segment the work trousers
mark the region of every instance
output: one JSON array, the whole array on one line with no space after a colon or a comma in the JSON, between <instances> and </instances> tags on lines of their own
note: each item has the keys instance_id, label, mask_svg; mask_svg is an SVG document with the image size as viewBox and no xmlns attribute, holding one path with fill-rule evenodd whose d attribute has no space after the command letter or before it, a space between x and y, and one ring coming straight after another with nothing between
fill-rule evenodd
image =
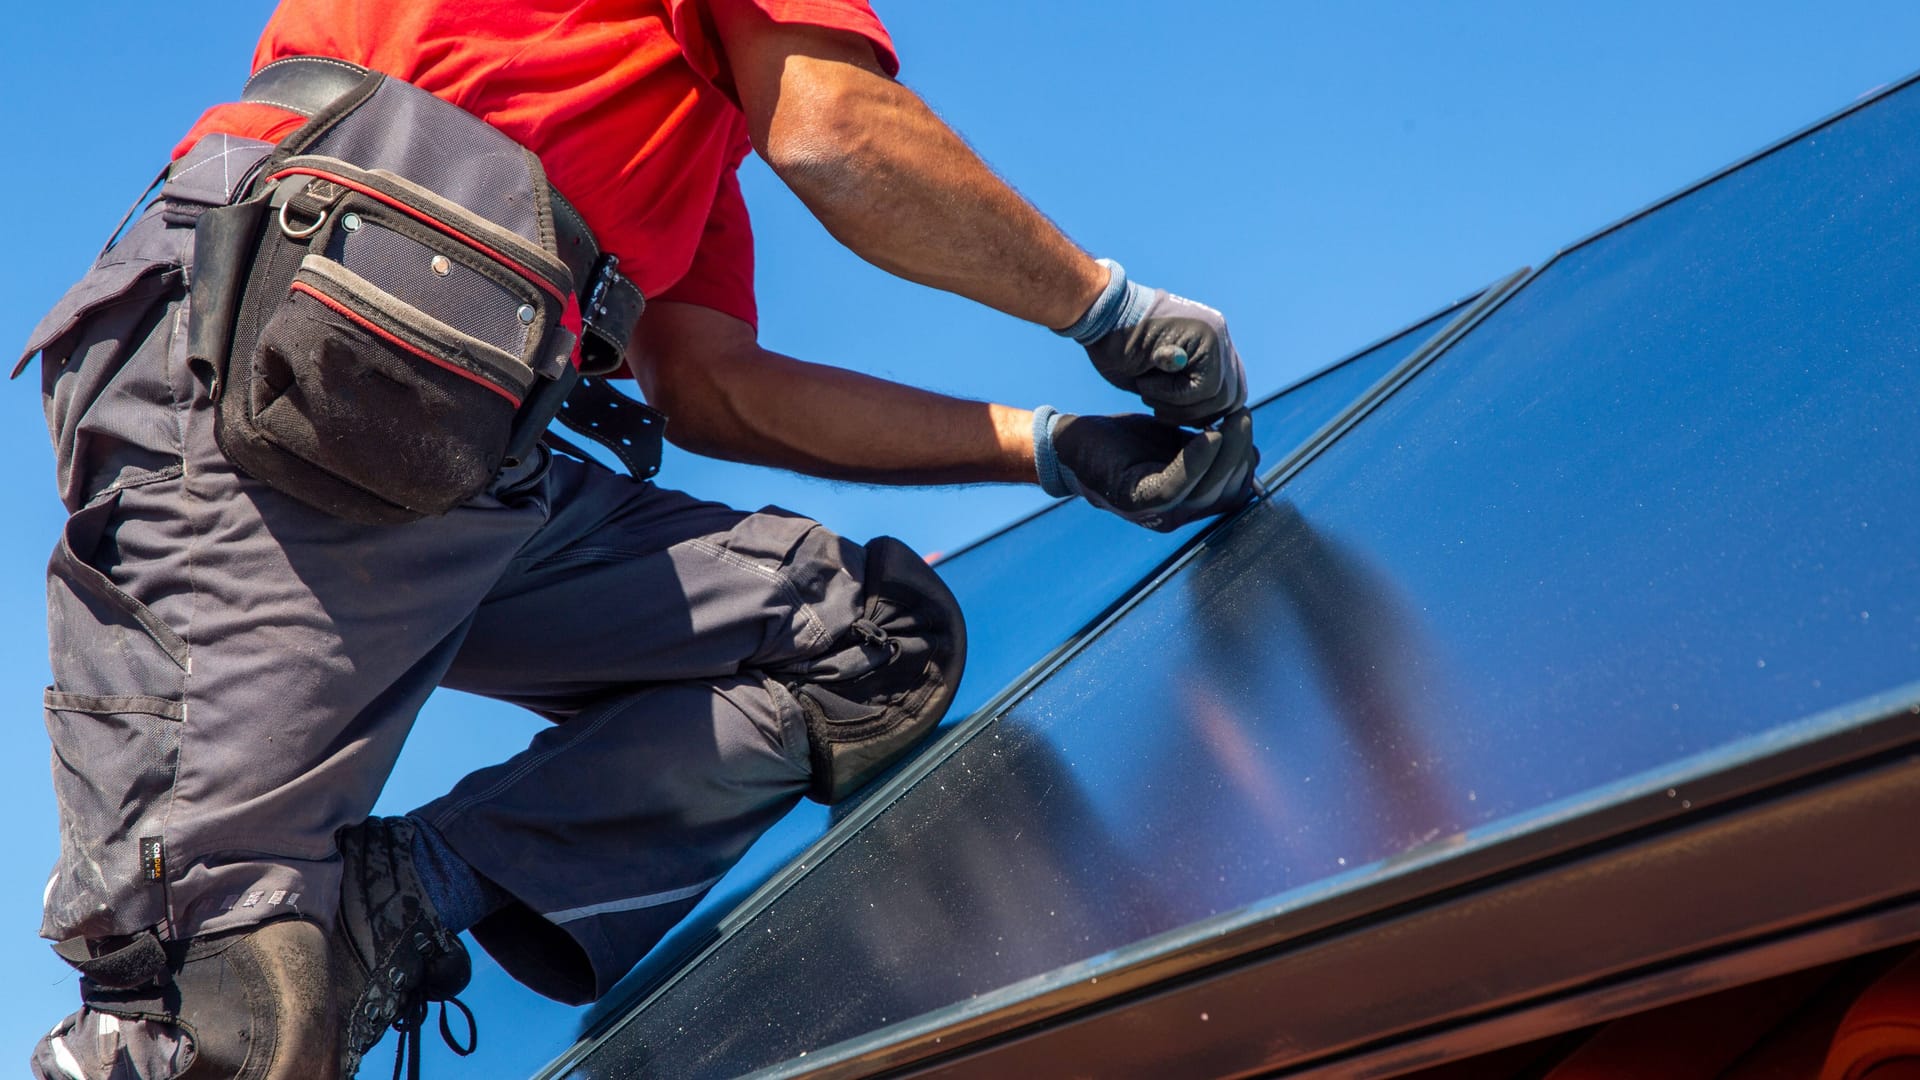
<instances>
[{"instance_id":1,"label":"work trousers","mask_svg":"<svg viewBox=\"0 0 1920 1080\"><path fill-rule=\"evenodd\" d=\"M444 685L520 704L551 721L518 756L470 775L418 811L459 854L516 901L475 928L475 936L516 978L561 1001L586 1002L609 989L806 790L809 769L804 719L784 683L859 673L876 661L846 633L859 612L864 550L805 518L772 508L747 514L544 451L452 514L399 526L363 526L328 517L238 472L216 447L208 377L186 357L193 210L221 202L219 144L208 141L42 328L45 395L62 496L71 514L49 565L49 627L54 683L45 696L62 841L41 932L51 939L119 935L154 927L175 940L296 913L331 924L341 881L334 831L368 814L427 695Z\"/></svg>"}]
</instances>

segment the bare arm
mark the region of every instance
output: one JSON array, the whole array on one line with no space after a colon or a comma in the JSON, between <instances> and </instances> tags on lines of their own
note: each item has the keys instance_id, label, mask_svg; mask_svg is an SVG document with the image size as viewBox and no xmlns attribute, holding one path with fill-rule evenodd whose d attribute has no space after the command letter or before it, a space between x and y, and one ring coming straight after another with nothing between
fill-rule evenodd
<instances>
[{"instance_id":1,"label":"bare arm","mask_svg":"<svg viewBox=\"0 0 1920 1080\"><path fill-rule=\"evenodd\" d=\"M1037 482L1035 441L1041 440L1049 493L1074 493L1146 527L1162 529L1230 509L1253 495L1256 458L1247 413L1237 410L1245 385L1218 313L1191 303L1153 323L1154 312L1178 299L1109 274L1000 179L917 97L884 75L864 37L774 22L749 6L722 5L714 14L755 148L834 236L859 255L896 275L949 291L1054 329L1073 327L1104 376L1184 420L1220 419L1220 429L1192 432L1144 417L1053 417L1036 436L1033 412L960 400L782 356L760 347L749 324L688 304L657 303L636 332L635 371L651 399L676 418L667 430L677 444L699 453L830 477L886 483Z\"/></svg>"},{"instance_id":2,"label":"bare arm","mask_svg":"<svg viewBox=\"0 0 1920 1080\"><path fill-rule=\"evenodd\" d=\"M919 97L883 74L866 39L853 34L773 22L745 5L729 5L718 27L756 150L835 237L861 257L898 276L958 294L1023 319L1057 329L1071 324L1083 314L1106 283L1108 273L995 174Z\"/></svg>"},{"instance_id":3,"label":"bare arm","mask_svg":"<svg viewBox=\"0 0 1920 1080\"><path fill-rule=\"evenodd\" d=\"M918 97L883 74L866 39L854 34L776 23L747 5L720 5L718 30L756 149L834 236L856 253L894 274L964 296L1024 319L1058 329L1077 321L1106 285L1108 273L1000 179ZM707 456L784 468L822 477L892 484L1035 482L1032 412L1005 406L960 400L785 356L760 347L749 324L694 304L651 304L635 337L634 368L650 400L671 416L667 434L678 446Z\"/></svg>"},{"instance_id":4,"label":"bare arm","mask_svg":"<svg viewBox=\"0 0 1920 1080\"><path fill-rule=\"evenodd\" d=\"M649 306L635 337L634 370L649 400L671 416L666 432L675 445L707 456L776 467L828 478L892 484L1034 482L1030 411L951 398L832 367L807 363L759 347L750 324L701 306L661 301Z\"/></svg>"}]
</instances>

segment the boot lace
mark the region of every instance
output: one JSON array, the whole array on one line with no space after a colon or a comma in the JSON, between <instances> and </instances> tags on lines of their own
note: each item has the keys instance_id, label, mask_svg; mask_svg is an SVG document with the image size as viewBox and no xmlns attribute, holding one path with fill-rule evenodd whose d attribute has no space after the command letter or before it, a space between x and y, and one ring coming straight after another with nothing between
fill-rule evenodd
<instances>
[{"instance_id":1,"label":"boot lace","mask_svg":"<svg viewBox=\"0 0 1920 1080\"><path fill-rule=\"evenodd\" d=\"M416 996L401 1009L391 1026L400 1036L396 1048L393 1080L401 1080L403 1069L407 1080L420 1080L423 1056L422 1035L429 1012L429 1003L422 997ZM462 1057L470 1055L477 1049L477 1022L471 1010L456 997L440 1002L438 1027L444 1042L455 1055ZM456 1038L448 1019L448 1005L458 1010L464 1017L468 1031L464 1044Z\"/></svg>"}]
</instances>

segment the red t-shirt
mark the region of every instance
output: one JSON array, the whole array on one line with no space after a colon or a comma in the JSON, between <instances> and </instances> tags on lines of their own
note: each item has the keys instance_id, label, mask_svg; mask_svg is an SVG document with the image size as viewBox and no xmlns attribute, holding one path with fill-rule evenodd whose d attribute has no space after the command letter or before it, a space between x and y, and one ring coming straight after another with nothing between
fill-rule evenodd
<instances>
[{"instance_id":1,"label":"red t-shirt","mask_svg":"<svg viewBox=\"0 0 1920 1080\"><path fill-rule=\"evenodd\" d=\"M743 114L725 88L733 85L709 10L722 4L749 4L782 23L805 23L867 36L889 73L898 69L890 37L865 0L408 0L282 0L256 49L254 68L291 55L319 55L348 60L412 83L483 118L539 156L554 186L580 211L597 238L646 297L700 304L755 323L751 228L735 170L750 148ZM300 126L304 118L271 106L238 102L209 109L179 146L176 157L210 131L276 142Z\"/></svg>"}]
</instances>

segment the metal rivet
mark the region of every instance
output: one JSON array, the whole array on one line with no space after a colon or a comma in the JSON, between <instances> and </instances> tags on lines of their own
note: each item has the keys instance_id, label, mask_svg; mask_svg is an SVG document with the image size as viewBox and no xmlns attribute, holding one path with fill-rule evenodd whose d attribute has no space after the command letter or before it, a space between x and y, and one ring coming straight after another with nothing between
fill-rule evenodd
<instances>
[{"instance_id":1,"label":"metal rivet","mask_svg":"<svg viewBox=\"0 0 1920 1080\"><path fill-rule=\"evenodd\" d=\"M358 230L362 224L362 220L357 214L351 213L347 213L342 217L341 222L342 228L349 232Z\"/></svg>"},{"instance_id":2,"label":"metal rivet","mask_svg":"<svg viewBox=\"0 0 1920 1080\"><path fill-rule=\"evenodd\" d=\"M445 276L451 273L451 261L443 255L435 254L430 261L430 266L434 273L441 276Z\"/></svg>"},{"instance_id":3,"label":"metal rivet","mask_svg":"<svg viewBox=\"0 0 1920 1080\"><path fill-rule=\"evenodd\" d=\"M519 319L523 324L530 325L534 322L537 312L533 306L522 304L517 311L517 315Z\"/></svg>"}]
</instances>

